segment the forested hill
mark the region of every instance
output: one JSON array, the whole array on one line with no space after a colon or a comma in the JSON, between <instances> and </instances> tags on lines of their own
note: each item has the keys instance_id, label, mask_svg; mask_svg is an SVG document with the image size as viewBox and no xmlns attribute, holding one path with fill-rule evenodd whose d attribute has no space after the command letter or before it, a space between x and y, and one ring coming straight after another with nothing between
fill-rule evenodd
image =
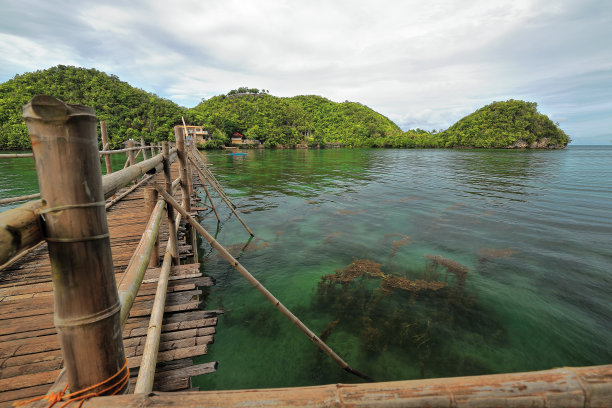
<instances>
[{"instance_id":1,"label":"forested hill","mask_svg":"<svg viewBox=\"0 0 612 408\"><path fill-rule=\"evenodd\" d=\"M170 101L136 88L114 76L96 70L60 65L52 68L16 76L12 79L0 85L0 149L28 149L32 146L22 117L22 106L37 94L48 94L69 103L86 105L93 107L98 118L107 122L111 148L117 148L130 137L139 140L142 134L147 142L165 140L172 134L172 127L181 121L181 115L185 115L186 109Z\"/></svg>"},{"instance_id":2,"label":"forested hill","mask_svg":"<svg viewBox=\"0 0 612 408\"><path fill-rule=\"evenodd\" d=\"M537 112L537 103L517 100L510 100L503 102L494 102L463 118L440 134L441 147L457 147L465 146L469 147L496 148L513 147L518 148L564 148L570 141L570 137L545 115Z\"/></svg>"},{"instance_id":3,"label":"forested hill","mask_svg":"<svg viewBox=\"0 0 612 408\"><path fill-rule=\"evenodd\" d=\"M463 118L443 132L430 132L419 129L404 132L388 118L359 103L353 102L336 103L320 96L275 97L264 91L244 87L209 99L190 109L178 106L171 101L133 87L116 77L96 70L61 65L49 69L20 75L0 85L0 149L30 149L30 142L22 116L22 106L37 94L47 94L73 104L81 104L93 107L98 118L107 122L111 146L118 149L129 137L138 140L142 137L149 143L173 138L172 126L180 124L182 115L192 124L204 126L213 137L206 147L219 147L229 143L229 138L235 131L270 147L281 146L290 147L300 144L312 146L335 144L348 147L404 147L445 148L460 147L493 148L521 147L540 148L563 148L570 142L569 137L546 116L538 112L536 103L513 100L492 103Z\"/></svg>"},{"instance_id":4,"label":"forested hill","mask_svg":"<svg viewBox=\"0 0 612 408\"><path fill-rule=\"evenodd\" d=\"M292 146L305 143L311 146L337 143L349 147L359 147L382 146L385 139L399 137L402 133L401 129L389 119L365 106L354 102L337 103L319 96L299 96L288 98L276 97L257 90L244 88L240 92L232 91L227 95L219 95L201 103L190 111L189 116L191 121L212 129L220 141L222 136L238 132L244 134L247 138L259 140L269 146Z\"/></svg>"}]
</instances>

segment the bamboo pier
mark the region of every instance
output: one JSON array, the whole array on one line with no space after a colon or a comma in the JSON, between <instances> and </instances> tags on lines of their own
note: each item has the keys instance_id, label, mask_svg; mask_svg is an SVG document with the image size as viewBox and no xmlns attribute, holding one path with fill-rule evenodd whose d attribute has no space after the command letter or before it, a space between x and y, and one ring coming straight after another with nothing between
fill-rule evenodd
<instances>
[{"instance_id":1,"label":"bamboo pier","mask_svg":"<svg viewBox=\"0 0 612 408\"><path fill-rule=\"evenodd\" d=\"M125 149L110 151L106 125L101 121L102 151L98 151L95 117L92 108L66 104L49 96L36 96L23 110L35 153L4 156L35 160L41 193L7 199L6 203L35 199L16 208L0 213L0 408L22 401L33 407L49 407L57 397L59 405L91 407L142 407L153 406L210 407L279 406L340 407L370 406L389 407L603 407L612 406L612 365L558 368L546 371L438 379L259 390L207 391L192 387L191 377L215 372L220 362L193 363L193 357L206 355L215 335L219 310L208 310L201 300L202 290L215 282L199 272L197 235L201 236L321 349L348 372L354 371L225 250L199 223L197 210L212 210L220 220L209 192L214 190L252 237L253 233L237 213L235 207L180 126L175 129L176 146L146 146L144 140L130 141ZM119 152L129 153L124 169L112 169L110 155ZM197 193L205 193L210 203L203 208L193 204ZM106 166L106 176L101 176L100 163ZM47 400L27 401L47 395Z\"/></svg>"}]
</instances>

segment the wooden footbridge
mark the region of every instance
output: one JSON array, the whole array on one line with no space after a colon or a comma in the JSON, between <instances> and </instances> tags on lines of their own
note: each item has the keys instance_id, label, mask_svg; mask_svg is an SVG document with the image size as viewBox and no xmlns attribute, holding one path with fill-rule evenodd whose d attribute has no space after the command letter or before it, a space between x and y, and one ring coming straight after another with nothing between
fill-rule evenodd
<instances>
[{"instance_id":1,"label":"wooden footbridge","mask_svg":"<svg viewBox=\"0 0 612 408\"><path fill-rule=\"evenodd\" d=\"M198 262L198 234L209 243L321 349L347 371L367 379L342 360L254 278L196 220L198 210L210 210L219 218L211 199L194 206L195 190L201 187L210 199L208 187L214 190L252 235L208 167L180 127L175 129L176 148L164 142L161 147L135 147L133 142L120 152L129 153L125 168L114 173L106 159L107 175L100 177L100 155L109 156L104 123L101 127L104 150L98 151L96 121L92 108L67 104L41 95L24 107L24 117L30 133L40 188L40 199L0 213L0 406L26 405L39 407L72 404L87 407L202 406L410 406L452 407L494 406L589 407L612 406L612 365L473 377L261 390L225 391L199 391L191 386L190 377L215 372L218 362L194 365L192 357L205 355L214 338L218 310L207 310L200 300L202 289L215 283L201 274ZM136 163L136 152L144 158ZM12 201L39 198L29 196Z\"/></svg>"}]
</instances>

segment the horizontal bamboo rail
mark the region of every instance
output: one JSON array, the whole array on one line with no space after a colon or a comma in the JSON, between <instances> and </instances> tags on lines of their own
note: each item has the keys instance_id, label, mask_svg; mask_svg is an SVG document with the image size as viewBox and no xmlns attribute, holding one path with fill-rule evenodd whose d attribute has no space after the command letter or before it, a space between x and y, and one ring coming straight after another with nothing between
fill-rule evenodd
<instances>
[{"instance_id":1,"label":"horizontal bamboo rail","mask_svg":"<svg viewBox=\"0 0 612 408\"><path fill-rule=\"evenodd\" d=\"M100 150L99 153L101 155L109 155L134 151L153 148L155 146L148 146L146 147L130 147L121 149L113 150Z\"/></svg>"},{"instance_id":2,"label":"horizontal bamboo rail","mask_svg":"<svg viewBox=\"0 0 612 408\"><path fill-rule=\"evenodd\" d=\"M3 264L20 252L40 242L42 237L38 222L37 210L41 208L41 201L37 200L0 213L0 264ZM104 197L108 198L138 177L155 169L156 172L160 170L163 157L159 154L150 159L138 163L126 169L102 176ZM170 162L176 158L176 148L170 150Z\"/></svg>"},{"instance_id":3,"label":"horizontal bamboo rail","mask_svg":"<svg viewBox=\"0 0 612 408\"><path fill-rule=\"evenodd\" d=\"M128 148L113 150L100 150L99 153L101 155L109 155L128 152L134 150L151 149L155 148L159 148L159 146L148 145L150 146ZM29 153L7 154L0 154L0 159L19 158L29 158L33 157L33 153Z\"/></svg>"},{"instance_id":4,"label":"horizontal bamboo rail","mask_svg":"<svg viewBox=\"0 0 612 408\"><path fill-rule=\"evenodd\" d=\"M92 398L84 403L83 408L119 407L124 408L170 406L180 406L184 408L207 407L336 407L425 407L438 408L461 407L465 408L498 407L512 408L527 407L563 408L570 407L591 408L612 406L612 365L590 367L564 368L533 372L419 380L357 384L339 384L308 387L247 390L213 391L173 393L154 393Z\"/></svg>"},{"instance_id":5,"label":"horizontal bamboo rail","mask_svg":"<svg viewBox=\"0 0 612 408\"><path fill-rule=\"evenodd\" d=\"M29 158L33 157L33 153L26 153L24 154L0 154L0 159L19 158Z\"/></svg>"},{"instance_id":6,"label":"horizontal bamboo rail","mask_svg":"<svg viewBox=\"0 0 612 408\"><path fill-rule=\"evenodd\" d=\"M27 195L23 196L15 197L0 199L0 204L4 204L22 201L25 201L33 199L40 198L40 193L36 193L36 194Z\"/></svg>"}]
</instances>

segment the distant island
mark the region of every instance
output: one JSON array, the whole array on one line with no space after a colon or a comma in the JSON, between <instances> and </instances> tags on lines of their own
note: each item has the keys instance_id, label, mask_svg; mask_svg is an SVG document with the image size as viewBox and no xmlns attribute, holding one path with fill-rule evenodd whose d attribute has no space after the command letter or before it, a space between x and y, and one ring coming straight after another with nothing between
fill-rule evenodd
<instances>
[{"instance_id":1,"label":"distant island","mask_svg":"<svg viewBox=\"0 0 612 408\"><path fill-rule=\"evenodd\" d=\"M209 139L200 148L219 148L230 143L230 136L237 133L249 140L267 147L328 147L464 148L565 148L570 141L569 137L545 115L538 112L536 103L517 100L494 102L463 118L447 129L439 132L419 129L403 131L388 118L359 103L349 102L336 103L320 96L274 97L264 90L244 87L203 101L192 109L179 106L171 101L131 86L117 77L96 70L60 65L49 69L19 75L0 85L0 150L31 149L26 128L21 116L21 107L37 94L48 94L70 103L92 106L99 119L107 122L111 147L118 148L129 138L140 140L142 135L148 144L173 139L172 126L181 123L181 115L190 123L203 126L209 132Z\"/></svg>"}]
</instances>

